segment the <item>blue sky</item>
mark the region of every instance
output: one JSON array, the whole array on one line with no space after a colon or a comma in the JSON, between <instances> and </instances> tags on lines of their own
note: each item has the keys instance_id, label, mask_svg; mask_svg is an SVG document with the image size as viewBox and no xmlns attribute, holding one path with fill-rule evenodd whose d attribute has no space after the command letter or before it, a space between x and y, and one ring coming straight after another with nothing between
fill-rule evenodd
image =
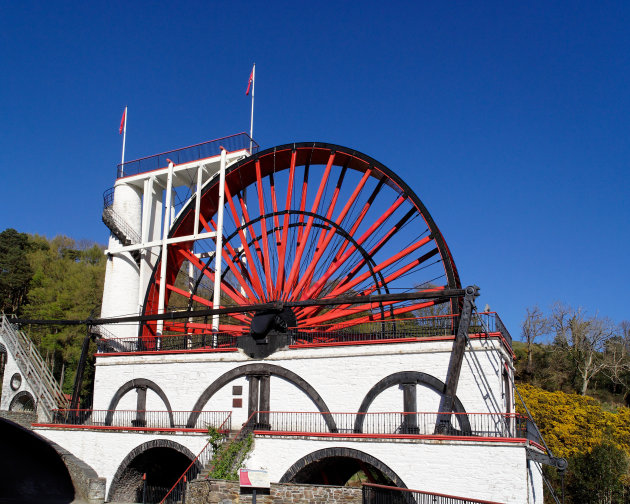
<instances>
[{"instance_id":1,"label":"blue sky","mask_svg":"<svg viewBox=\"0 0 630 504\"><path fill-rule=\"evenodd\" d=\"M398 173L425 203L447 240L464 283L477 283L483 289L479 304L498 310L516 337L526 308L538 302L544 309L557 299L618 320L630 318L624 291L630 280L628 264L630 208L626 200L630 179L628 172L630 111L630 4L623 2L362 2L360 8L351 2L14 2L0 0L0 66L0 112L3 124L0 139L0 227L51 236L62 234L107 243L108 231L101 222L102 192L113 184L121 146L118 127L123 107L129 105L127 160L249 129L249 101L244 94L252 62L257 62L255 138L263 148L294 141L324 141L349 146L374 157Z\"/></svg>"}]
</instances>

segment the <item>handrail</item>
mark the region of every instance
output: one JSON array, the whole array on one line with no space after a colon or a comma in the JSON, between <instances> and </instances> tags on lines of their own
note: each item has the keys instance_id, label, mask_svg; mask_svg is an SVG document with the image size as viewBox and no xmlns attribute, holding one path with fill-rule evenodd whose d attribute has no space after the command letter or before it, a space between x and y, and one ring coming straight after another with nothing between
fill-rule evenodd
<instances>
[{"instance_id":1,"label":"handrail","mask_svg":"<svg viewBox=\"0 0 630 504\"><path fill-rule=\"evenodd\" d=\"M438 419L443 413L433 412L306 412L260 411L256 413L265 421L254 426L256 432L265 433L290 433L322 435L332 434L336 437L352 437L359 436L363 437L430 436L467 437L514 439L530 439L526 417L516 413L488 413L451 412L452 423L437 435L435 431Z\"/></svg>"},{"instance_id":2,"label":"handrail","mask_svg":"<svg viewBox=\"0 0 630 504\"><path fill-rule=\"evenodd\" d=\"M164 429L169 430L202 432L211 426L216 428L220 431L229 431L231 426L231 411L201 411L157 410L123 410L119 409L111 410L81 409L55 409L51 411L53 418L48 426L57 425L67 428L106 428L110 429L119 428L123 430L129 428L155 430ZM197 421L192 425L188 425L190 417L194 413Z\"/></svg>"},{"instance_id":3,"label":"handrail","mask_svg":"<svg viewBox=\"0 0 630 504\"><path fill-rule=\"evenodd\" d=\"M0 327L3 333L13 355L16 360L21 371L25 378L31 378L35 381L30 385L38 389L36 392L37 396L36 400L43 400L47 411L60 406L67 406L68 402L60 387L49 368L44 362L39 353L28 336L21 331L15 328L8 320L6 315L2 314L2 323Z\"/></svg>"},{"instance_id":4,"label":"handrail","mask_svg":"<svg viewBox=\"0 0 630 504\"><path fill-rule=\"evenodd\" d=\"M406 318L364 323L356 327L340 324L320 325L302 328L290 328L286 335L289 348L296 348L312 346L362 344L384 342L396 342L428 340L432 338L454 338L454 327L456 315L449 314L424 317ZM177 323L169 322L164 324L179 333L153 337L103 338L99 340L97 354L120 353L171 352L205 352L236 351L237 341L245 333L236 331L215 333L195 331L187 326L188 322ZM474 315L468 333L473 337L499 337L503 345L511 352L511 340L496 312L483 312Z\"/></svg>"},{"instance_id":5,"label":"handrail","mask_svg":"<svg viewBox=\"0 0 630 504\"><path fill-rule=\"evenodd\" d=\"M227 447L223 452L223 457L228 456L226 455L229 451L229 446L243 439L249 433L253 432L255 424L253 421L253 419L258 417L259 411L254 411L245 422L237 433L230 441ZM223 458L221 457L220 459L215 461L215 462L210 470L211 472L216 466ZM206 477L208 480L209 474Z\"/></svg>"},{"instance_id":6,"label":"handrail","mask_svg":"<svg viewBox=\"0 0 630 504\"><path fill-rule=\"evenodd\" d=\"M51 396L59 401L63 404L67 402L50 369L46 366L37 349L33 347L32 341L21 331L16 329L7 319L3 314L3 321L2 328L8 337L8 341L14 345L13 350L18 363L22 362L27 367L27 371L22 372L27 376L31 374L29 368L31 366L46 386ZM26 356L30 357L30 359L23 358Z\"/></svg>"},{"instance_id":7,"label":"handrail","mask_svg":"<svg viewBox=\"0 0 630 504\"><path fill-rule=\"evenodd\" d=\"M245 150L249 151L251 146L252 153L258 151L259 145L249 137L248 133L242 132L235 134L226 136L216 139L203 142L185 147L174 149L156 154L124 162L117 165L117 178L129 176L166 167L167 163L166 156L173 159L174 164L180 164L186 162L190 162L220 154L220 147L225 147L228 151ZM195 154L189 159L181 160L185 155L190 153ZM196 153L192 152L196 149Z\"/></svg>"},{"instance_id":8,"label":"handrail","mask_svg":"<svg viewBox=\"0 0 630 504\"><path fill-rule=\"evenodd\" d=\"M236 351L238 335L226 332L218 332L216 333L198 333L167 335L163 335L158 338L137 337L117 338L101 338L97 343L97 354L122 353L165 352L170 351L174 352L197 351L201 350L209 352L216 351Z\"/></svg>"},{"instance_id":9,"label":"handrail","mask_svg":"<svg viewBox=\"0 0 630 504\"><path fill-rule=\"evenodd\" d=\"M113 205L108 207L104 208L102 215L102 220L117 238L125 245L133 245L141 242L141 236L126 222L124 218L117 213L113 208Z\"/></svg>"},{"instance_id":10,"label":"handrail","mask_svg":"<svg viewBox=\"0 0 630 504\"><path fill-rule=\"evenodd\" d=\"M191 463L173 485L171 488L160 502L160 504L163 504L169 496L178 486L182 481L186 484L186 477L188 472L194 465L198 460L203 460L202 456L203 457L207 457L209 461L208 452L211 445L211 440L209 440L203 448ZM243 426L239 432L239 433L243 430ZM249 418L246 423L246 425L249 421ZM203 465L208 461L206 460Z\"/></svg>"},{"instance_id":11,"label":"handrail","mask_svg":"<svg viewBox=\"0 0 630 504\"><path fill-rule=\"evenodd\" d=\"M369 492L370 489L381 490L388 492L404 492L414 494L419 494L416 496L427 496L431 497L431 501L419 500L420 501L413 500L418 503L429 502L439 504L504 504L493 501L482 500L465 497L461 497L445 494L429 492L419 490L389 486L371 483L363 483L363 502L372 502L366 498L366 488Z\"/></svg>"}]
</instances>

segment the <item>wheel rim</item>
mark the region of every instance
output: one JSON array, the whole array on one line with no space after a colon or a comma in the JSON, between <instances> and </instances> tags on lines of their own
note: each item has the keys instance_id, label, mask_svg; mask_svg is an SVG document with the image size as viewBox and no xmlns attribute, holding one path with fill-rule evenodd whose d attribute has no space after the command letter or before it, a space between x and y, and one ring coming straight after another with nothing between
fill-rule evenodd
<instances>
[{"instance_id":1,"label":"wheel rim","mask_svg":"<svg viewBox=\"0 0 630 504\"><path fill-rule=\"evenodd\" d=\"M453 259L441 233L421 201L395 173L369 156L341 146L321 143L302 143L271 147L226 169L226 182L222 255L221 306L252 305L274 301L286 302L351 295L365 295L428 289L459 288L460 282ZM169 244L167 256L165 311L212 308L212 284L214 280L214 239ZM295 309L291 321L299 328L338 324L355 325L412 316L437 302L427 300L323 307L314 306ZM201 191L200 227L209 232L215 232L218 191L218 176L208 181ZM183 208L171 229L169 237L191 235L194 228L195 202L193 197ZM253 312L221 316L219 330L240 333L249 332ZM147 290L143 311L145 315L158 313L160 257L157 261ZM164 330L177 333L212 332L208 319L189 320L185 322L165 324ZM144 336L156 334L156 322L147 322L139 329ZM452 302L448 311L458 313L458 302Z\"/></svg>"}]
</instances>

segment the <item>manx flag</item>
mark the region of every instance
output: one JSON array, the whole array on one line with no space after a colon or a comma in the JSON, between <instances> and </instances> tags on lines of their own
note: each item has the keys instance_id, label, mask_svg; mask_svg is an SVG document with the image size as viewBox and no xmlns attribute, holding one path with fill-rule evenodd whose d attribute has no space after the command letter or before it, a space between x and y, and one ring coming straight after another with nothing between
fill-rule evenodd
<instances>
[{"instance_id":1,"label":"manx flag","mask_svg":"<svg viewBox=\"0 0 630 504\"><path fill-rule=\"evenodd\" d=\"M121 120L119 130L119 134L122 134L123 132L125 121L127 108L125 106Z\"/></svg>"},{"instance_id":2,"label":"manx flag","mask_svg":"<svg viewBox=\"0 0 630 504\"><path fill-rule=\"evenodd\" d=\"M250 73L246 93L248 96L253 82L253 67L252 70Z\"/></svg>"}]
</instances>

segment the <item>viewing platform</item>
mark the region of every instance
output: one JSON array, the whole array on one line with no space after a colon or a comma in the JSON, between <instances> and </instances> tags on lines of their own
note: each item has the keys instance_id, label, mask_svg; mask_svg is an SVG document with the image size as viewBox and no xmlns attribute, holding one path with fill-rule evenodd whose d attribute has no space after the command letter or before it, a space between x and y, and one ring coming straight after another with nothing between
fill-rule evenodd
<instances>
[{"instance_id":1,"label":"viewing platform","mask_svg":"<svg viewBox=\"0 0 630 504\"><path fill-rule=\"evenodd\" d=\"M177 172L181 175L186 174L186 170L190 170L202 162L204 164L211 163L214 158L218 162L222 147L231 155L251 155L259 150L259 145L245 132L239 133L168 151L117 164L117 180L122 178L129 179L150 172L154 176L158 176L168 168L168 163L170 159L177 168Z\"/></svg>"},{"instance_id":2,"label":"viewing platform","mask_svg":"<svg viewBox=\"0 0 630 504\"><path fill-rule=\"evenodd\" d=\"M528 418L520 414L490 413L386 412L315 412L255 411L243 425L257 436L287 436L373 440L409 440L416 439L502 442L513 443L524 443L544 451L540 439ZM232 411L155 411L133 410L53 410L51 422L32 424L37 428L48 428L126 431L207 433L211 427L227 435L232 431Z\"/></svg>"},{"instance_id":3,"label":"viewing platform","mask_svg":"<svg viewBox=\"0 0 630 504\"><path fill-rule=\"evenodd\" d=\"M450 315L437 315L427 317L405 318L394 320L368 322L357 326L341 323L330 325L321 325L305 328L291 328L282 336L286 338L286 346L290 349L321 347L438 341L454 340L454 328L458 320L458 316ZM247 330L228 332L207 332L207 324L196 324L192 322L181 322L167 321L164 325L166 334L161 337L142 336L131 338L102 338L97 341L97 356L165 353L236 352L238 348L237 340ZM496 312L482 312L474 315L468 331L469 339L490 338L498 338L508 353L512 356L512 337Z\"/></svg>"},{"instance_id":4,"label":"viewing platform","mask_svg":"<svg viewBox=\"0 0 630 504\"><path fill-rule=\"evenodd\" d=\"M58 409L51 412L52 422L32 424L37 428L46 427L77 429L110 430L118 431L171 432L206 433L211 426L221 433L229 433L231 429L232 411L161 411L139 410L104 410L82 409ZM194 423L189 420L194 414Z\"/></svg>"}]
</instances>

